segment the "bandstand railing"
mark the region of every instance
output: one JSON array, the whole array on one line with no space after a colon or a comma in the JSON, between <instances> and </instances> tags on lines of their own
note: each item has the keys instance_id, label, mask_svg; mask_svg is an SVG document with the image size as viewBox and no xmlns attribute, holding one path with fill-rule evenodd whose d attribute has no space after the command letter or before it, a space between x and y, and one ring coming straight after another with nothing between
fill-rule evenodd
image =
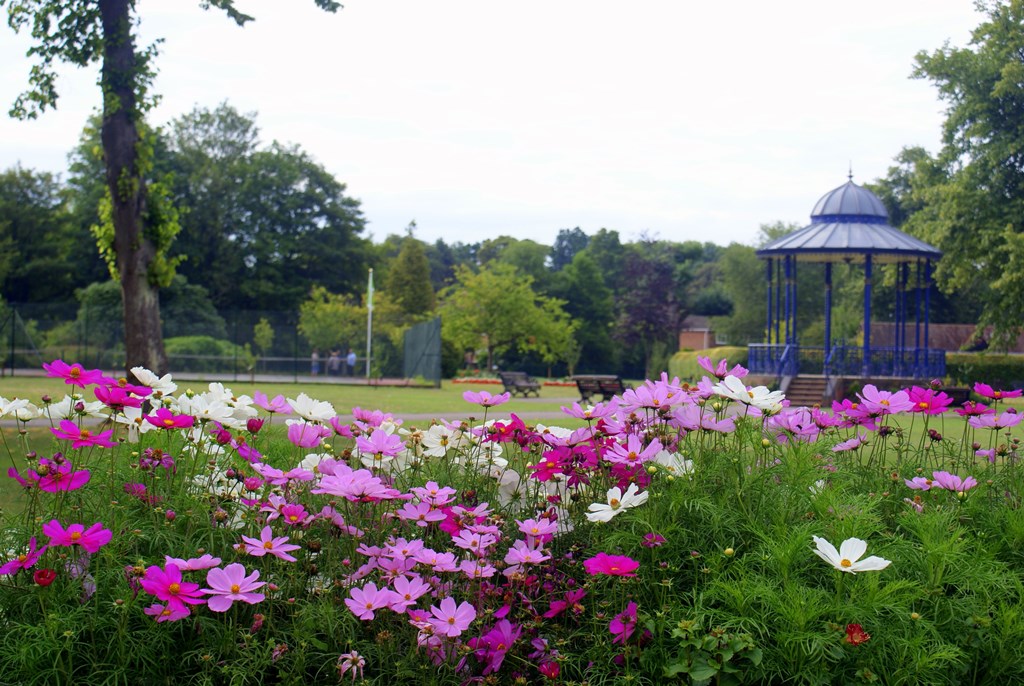
<instances>
[{"instance_id":1,"label":"bandstand railing","mask_svg":"<svg viewBox=\"0 0 1024 686\"><path fill-rule=\"evenodd\" d=\"M801 374L822 374L829 377L890 377L914 379L929 379L944 377L946 369L945 350L886 347L872 348L865 364L863 347L838 345L827 351L822 347L791 344L749 344L747 368L754 374L769 375L779 378Z\"/></svg>"}]
</instances>

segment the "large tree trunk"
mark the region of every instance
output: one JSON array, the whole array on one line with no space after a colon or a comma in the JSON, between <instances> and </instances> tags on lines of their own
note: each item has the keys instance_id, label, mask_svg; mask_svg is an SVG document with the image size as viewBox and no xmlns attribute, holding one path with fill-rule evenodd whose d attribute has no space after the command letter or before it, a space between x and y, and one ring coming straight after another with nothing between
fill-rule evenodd
<instances>
[{"instance_id":1,"label":"large tree trunk","mask_svg":"<svg viewBox=\"0 0 1024 686\"><path fill-rule=\"evenodd\" d=\"M139 85L139 67L133 42L130 0L99 0L105 45L101 81L104 100L101 133L106 168L107 184L111 194L116 262L122 289L126 358L126 372L135 366L143 366L159 374L167 372L167 362L163 342L157 290L148 280L149 266L155 255L155 247L142 230L145 212L146 187L140 163L140 114L137 99Z\"/></svg>"}]
</instances>

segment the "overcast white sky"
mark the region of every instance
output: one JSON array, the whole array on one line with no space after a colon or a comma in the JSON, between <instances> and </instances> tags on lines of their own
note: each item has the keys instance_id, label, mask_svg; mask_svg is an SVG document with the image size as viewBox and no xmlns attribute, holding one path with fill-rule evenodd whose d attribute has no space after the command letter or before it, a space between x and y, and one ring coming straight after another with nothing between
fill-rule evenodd
<instances>
[{"instance_id":1,"label":"overcast white sky","mask_svg":"<svg viewBox=\"0 0 1024 686\"><path fill-rule=\"evenodd\" d=\"M982 18L969 0L733 0L727 3L686 0L520 0L351 0L334 16L316 9L312 0L237 0L236 6L257 19L240 29L219 11L201 11L198 0L138 0L141 43L164 37L155 89L163 98L153 120L162 124L198 105L212 108L222 101L256 115L263 139L299 144L348 187L348 194L361 200L371 236L378 241L416 220L419 239L472 242L503 234L551 244L559 229L578 226L590 235L604 226L633 241L643 232L665 239L754 243L759 224L780 220L806 224L817 197L845 181L850 162L857 183L882 177L901 148L913 144L938 149L943 108L931 83L909 79L916 51L937 49L946 41L963 47ZM16 165L61 173L89 112L100 103L95 71L64 70L58 110L26 123L0 117L0 169ZM6 109L26 84L28 37L0 27L0 113Z\"/></svg>"}]
</instances>

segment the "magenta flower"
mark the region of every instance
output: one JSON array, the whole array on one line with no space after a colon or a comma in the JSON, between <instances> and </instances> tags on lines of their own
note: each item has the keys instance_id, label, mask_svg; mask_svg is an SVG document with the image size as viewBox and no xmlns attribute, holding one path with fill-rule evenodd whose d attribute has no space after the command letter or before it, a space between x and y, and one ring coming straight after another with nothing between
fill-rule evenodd
<instances>
[{"instance_id":1,"label":"magenta flower","mask_svg":"<svg viewBox=\"0 0 1024 686\"><path fill-rule=\"evenodd\" d=\"M908 488L925 491L930 490L934 484L933 480L923 476L919 476L909 480L905 480L905 483Z\"/></svg>"},{"instance_id":2,"label":"magenta flower","mask_svg":"<svg viewBox=\"0 0 1024 686\"><path fill-rule=\"evenodd\" d=\"M51 363L42 365L47 372L48 377L65 378L65 383L75 385L84 388L89 385L100 382L103 377L102 371L98 369L86 370L77 364L69 365L58 358Z\"/></svg>"},{"instance_id":3,"label":"magenta flower","mask_svg":"<svg viewBox=\"0 0 1024 686\"><path fill-rule=\"evenodd\" d=\"M40 489L45 492L72 491L82 487L89 482L91 474L88 470L73 471L73 467L69 461L58 463L43 459L40 464L48 468L41 477L30 470L30 475L38 476L38 484Z\"/></svg>"},{"instance_id":4,"label":"magenta flower","mask_svg":"<svg viewBox=\"0 0 1024 686\"><path fill-rule=\"evenodd\" d=\"M66 529L55 519L43 525L42 530L50 539L48 546L69 547L78 545L90 553L95 553L112 539L112 531L104 528L102 524L98 522L94 524L86 530L84 525L77 523L71 524Z\"/></svg>"},{"instance_id":5,"label":"magenta flower","mask_svg":"<svg viewBox=\"0 0 1024 686\"><path fill-rule=\"evenodd\" d=\"M318 447L323 439L332 436L332 429L322 425L297 421L288 425L287 435L289 441L298 447L305 448Z\"/></svg>"},{"instance_id":6,"label":"magenta flower","mask_svg":"<svg viewBox=\"0 0 1024 686\"><path fill-rule=\"evenodd\" d=\"M344 600L346 605L360 620L372 620L375 616L374 610L390 606L395 600L394 593L386 588L378 589L375 583L371 582L362 588L354 587L350 589L350 597Z\"/></svg>"},{"instance_id":7,"label":"magenta flower","mask_svg":"<svg viewBox=\"0 0 1024 686\"><path fill-rule=\"evenodd\" d=\"M144 577L139 580L141 586L146 592L167 603L169 610L184 610L186 605L204 604L205 600L201 595L199 584L182 581L182 571L174 564L162 568L156 565L152 565L146 569Z\"/></svg>"},{"instance_id":8,"label":"magenta flower","mask_svg":"<svg viewBox=\"0 0 1024 686\"><path fill-rule=\"evenodd\" d=\"M497 395L493 395L486 391L464 391L463 398L468 402L480 405L484 407L491 407L503 404L508 401L511 393L507 392Z\"/></svg>"},{"instance_id":9,"label":"magenta flower","mask_svg":"<svg viewBox=\"0 0 1024 686\"><path fill-rule=\"evenodd\" d=\"M521 627L513 624L506 619L500 619L490 630L481 637L471 639L468 643L469 647L475 650L477 658L486 663L482 674L487 675L499 670L507 653L521 634Z\"/></svg>"},{"instance_id":10,"label":"magenta flower","mask_svg":"<svg viewBox=\"0 0 1024 686\"><path fill-rule=\"evenodd\" d=\"M1019 389L1007 391L993 389L990 385L982 383L975 383L973 388L974 392L983 397L996 400L1019 397L1021 396L1023 391Z\"/></svg>"},{"instance_id":11,"label":"magenta flower","mask_svg":"<svg viewBox=\"0 0 1024 686\"><path fill-rule=\"evenodd\" d=\"M343 677L350 669L353 684L357 677L362 678L363 674L363 669L366 663L364 658L354 650L349 653L340 655L338 659L338 665L339 677Z\"/></svg>"},{"instance_id":12,"label":"magenta flower","mask_svg":"<svg viewBox=\"0 0 1024 686\"><path fill-rule=\"evenodd\" d=\"M52 433L59 439L72 441L72 448L79 448L88 446L109 447L115 447L117 444L111 440L112 434L112 430L108 430L95 435L87 429L80 427L70 420L61 420L59 428L51 428Z\"/></svg>"},{"instance_id":13,"label":"magenta flower","mask_svg":"<svg viewBox=\"0 0 1024 686\"><path fill-rule=\"evenodd\" d=\"M154 603L142 611L146 614L155 617L156 622L177 621L190 615L190 612L184 604L178 605L170 603L163 605L158 603Z\"/></svg>"},{"instance_id":14,"label":"magenta flower","mask_svg":"<svg viewBox=\"0 0 1024 686\"><path fill-rule=\"evenodd\" d=\"M588 574L593 575L625 576L632 577L636 576L635 571L639 566L639 562L627 556L609 555L601 551L594 557L584 561L584 568Z\"/></svg>"},{"instance_id":15,"label":"magenta flower","mask_svg":"<svg viewBox=\"0 0 1024 686\"><path fill-rule=\"evenodd\" d=\"M190 415L176 415L166 408L160 406L153 415L148 415L144 418L147 422L159 428L168 429L190 428L194 426L195 421L195 417Z\"/></svg>"},{"instance_id":16,"label":"magenta flower","mask_svg":"<svg viewBox=\"0 0 1024 686\"><path fill-rule=\"evenodd\" d=\"M254 592L267 583L256 581L259 577L259 570L255 570L247 577L244 565L237 563L228 564L224 569L214 568L209 570L206 581L209 588L202 589L202 593L211 595L207 600L207 604L210 610L216 612L226 612L235 601L251 604L262 602L265 598L264 594Z\"/></svg>"},{"instance_id":17,"label":"magenta flower","mask_svg":"<svg viewBox=\"0 0 1024 686\"><path fill-rule=\"evenodd\" d=\"M659 547L665 543L666 541L665 537L655 532L650 532L645 534L641 543L644 547L653 548Z\"/></svg>"},{"instance_id":18,"label":"magenta flower","mask_svg":"<svg viewBox=\"0 0 1024 686\"><path fill-rule=\"evenodd\" d=\"M270 554L283 560L291 562L298 561L288 552L300 549L301 546L286 543L290 537L273 537L271 526L266 526L262 529L260 540L244 536L241 537L245 544L245 549L250 555L261 557Z\"/></svg>"},{"instance_id":19,"label":"magenta flower","mask_svg":"<svg viewBox=\"0 0 1024 686\"><path fill-rule=\"evenodd\" d=\"M908 390L909 399L913 404L912 413L920 413L932 415L941 414L947 411L953 400L953 398L944 393L935 390L931 388L923 388L918 386L914 386Z\"/></svg>"},{"instance_id":20,"label":"magenta flower","mask_svg":"<svg viewBox=\"0 0 1024 686\"><path fill-rule=\"evenodd\" d=\"M440 606L430 606L432 617L428 618L429 623L433 626L436 634L452 638L458 636L469 627L476 617L477 613L472 604L464 601L457 606L455 600L449 596L440 601Z\"/></svg>"},{"instance_id":21,"label":"magenta flower","mask_svg":"<svg viewBox=\"0 0 1024 686\"><path fill-rule=\"evenodd\" d=\"M982 403L968 400L969 401L964 402L961 408L957 408L956 411L960 416L965 416L970 417L988 414L992 414L996 411Z\"/></svg>"},{"instance_id":22,"label":"magenta flower","mask_svg":"<svg viewBox=\"0 0 1024 686\"><path fill-rule=\"evenodd\" d=\"M447 515L440 509L432 507L428 502L422 502L417 504L407 503L401 509L396 512L397 516L401 519L414 522L417 526L426 527L432 522L441 521L445 520Z\"/></svg>"},{"instance_id":23,"label":"magenta flower","mask_svg":"<svg viewBox=\"0 0 1024 686\"><path fill-rule=\"evenodd\" d=\"M292 408L283 395L278 395L272 400L268 400L267 395L259 391L255 391L253 395L253 403L271 413L292 414Z\"/></svg>"},{"instance_id":24,"label":"magenta flower","mask_svg":"<svg viewBox=\"0 0 1024 686\"><path fill-rule=\"evenodd\" d=\"M361 453L372 455L383 455L392 457L396 455L403 449L404 445L400 436L389 434L385 431L381 429L375 429L368 438L360 435L356 440L356 446Z\"/></svg>"},{"instance_id":25,"label":"magenta flower","mask_svg":"<svg viewBox=\"0 0 1024 686\"><path fill-rule=\"evenodd\" d=\"M117 386L101 386L96 387L93 392L98 400L103 403L116 412L123 412L126 407L139 408L143 405L144 397L137 397L124 388Z\"/></svg>"},{"instance_id":26,"label":"magenta flower","mask_svg":"<svg viewBox=\"0 0 1024 686\"><path fill-rule=\"evenodd\" d=\"M737 364L732 369L728 369L728 361L724 358L718 361L717 365L712 366L710 358L706 356L698 356L697 359L699 365L711 374L721 380L730 375L738 378L742 378L748 374L748 370Z\"/></svg>"},{"instance_id":27,"label":"magenta flower","mask_svg":"<svg viewBox=\"0 0 1024 686\"><path fill-rule=\"evenodd\" d=\"M37 550L35 537L30 537L28 550L15 556L13 559L0 566L0 575L12 575L21 570L26 570L34 566L48 546L45 545Z\"/></svg>"},{"instance_id":28,"label":"magenta flower","mask_svg":"<svg viewBox=\"0 0 1024 686\"><path fill-rule=\"evenodd\" d=\"M624 645L634 632L637 624L637 611L638 607L636 603L631 601L623 612L615 616L609 625L609 630L614 636L612 642Z\"/></svg>"}]
</instances>

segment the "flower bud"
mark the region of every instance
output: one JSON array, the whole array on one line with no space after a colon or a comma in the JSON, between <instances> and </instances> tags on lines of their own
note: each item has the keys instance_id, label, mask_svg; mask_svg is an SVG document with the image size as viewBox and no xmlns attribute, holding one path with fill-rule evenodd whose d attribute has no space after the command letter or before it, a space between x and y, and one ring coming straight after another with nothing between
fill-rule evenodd
<instances>
[{"instance_id":1,"label":"flower bud","mask_svg":"<svg viewBox=\"0 0 1024 686\"><path fill-rule=\"evenodd\" d=\"M248 432L255 435L259 432L264 424L264 420L260 418L251 418L247 420L246 425Z\"/></svg>"},{"instance_id":2,"label":"flower bud","mask_svg":"<svg viewBox=\"0 0 1024 686\"><path fill-rule=\"evenodd\" d=\"M734 556L735 552L733 548L731 547L727 547L723 552L726 557L730 557Z\"/></svg>"}]
</instances>

